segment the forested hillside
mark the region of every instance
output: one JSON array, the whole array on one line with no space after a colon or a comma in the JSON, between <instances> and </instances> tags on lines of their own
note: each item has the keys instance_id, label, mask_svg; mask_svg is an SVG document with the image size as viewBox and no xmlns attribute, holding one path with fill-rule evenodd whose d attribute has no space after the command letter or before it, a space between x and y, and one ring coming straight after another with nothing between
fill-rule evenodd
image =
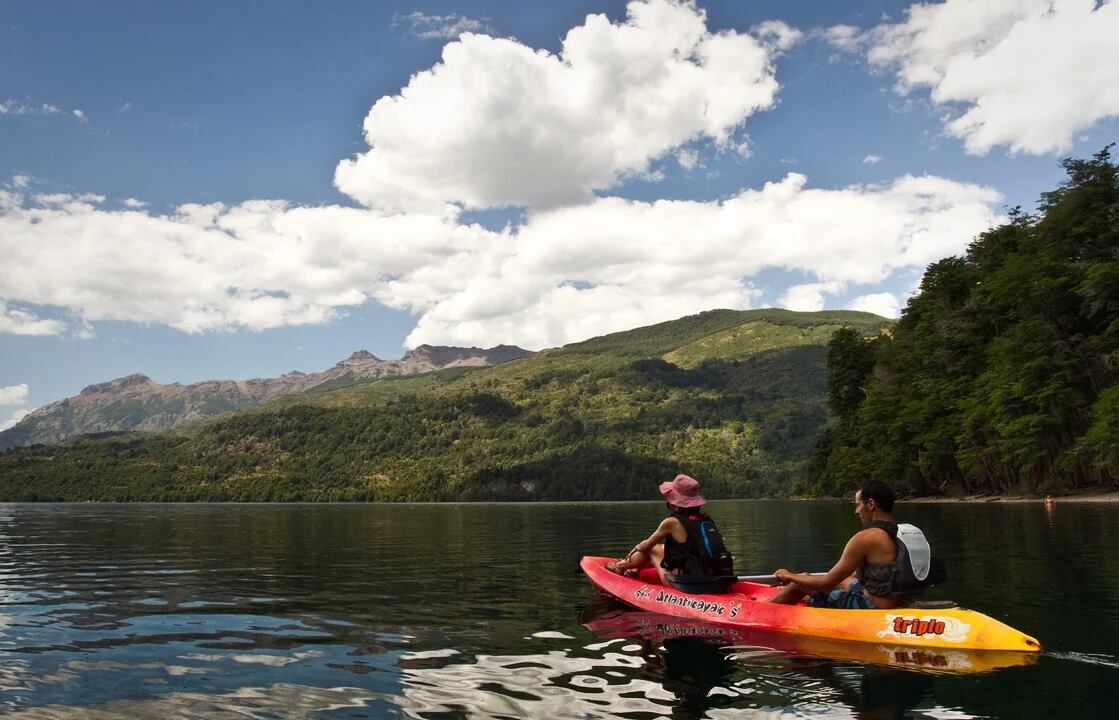
<instances>
[{"instance_id":1,"label":"forested hillside","mask_svg":"<svg viewBox=\"0 0 1119 720\"><path fill-rule=\"evenodd\" d=\"M655 483L684 470L703 480L705 493L715 498L784 495L811 455L814 441L826 423L826 344L836 330L850 326L859 335L876 336L890 322L869 313L722 310L594 339L490 368L458 368L407 378L378 380L335 390L289 397L181 432L119 434L74 438L56 446L33 446L0 453L0 498L7 500L482 500L634 499L654 497Z\"/></svg>"},{"instance_id":2,"label":"forested hillside","mask_svg":"<svg viewBox=\"0 0 1119 720\"><path fill-rule=\"evenodd\" d=\"M872 338L844 330L835 335L829 349L829 403L837 420L822 437L807 480L797 487L802 492L831 495L848 493L861 479L871 476L892 480L908 491L923 494L946 491L958 493L1063 492L1085 487L1114 486L1119 478L1119 178L1108 148L1088 160L1066 160L1066 183L1043 196L1037 216L1015 210L1007 224L983 234L972 243L964 257L945 259L927 268L919 294L912 298L892 333Z\"/></svg>"}]
</instances>

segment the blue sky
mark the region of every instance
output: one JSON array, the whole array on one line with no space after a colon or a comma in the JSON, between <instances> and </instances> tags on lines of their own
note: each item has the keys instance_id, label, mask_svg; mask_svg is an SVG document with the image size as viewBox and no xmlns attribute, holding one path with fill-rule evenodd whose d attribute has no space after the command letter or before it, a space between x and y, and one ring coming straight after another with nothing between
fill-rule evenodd
<instances>
[{"instance_id":1,"label":"blue sky","mask_svg":"<svg viewBox=\"0 0 1119 720\"><path fill-rule=\"evenodd\" d=\"M1117 138L1119 75L1115 2L950 2L912 8L905 2L649 2L477 3L9 3L0 26L0 293L0 426L92 383L138 371L164 382L273 376L292 369L321 370L361 347L389 359L418 344L551 346L717 307L859 308L896 315L929 262L961 251L975 234L1000 221L1008 206L1033 207L1038 195L1061 181L1060 157L1089 155Z\"/></svg>"}]
</instances>

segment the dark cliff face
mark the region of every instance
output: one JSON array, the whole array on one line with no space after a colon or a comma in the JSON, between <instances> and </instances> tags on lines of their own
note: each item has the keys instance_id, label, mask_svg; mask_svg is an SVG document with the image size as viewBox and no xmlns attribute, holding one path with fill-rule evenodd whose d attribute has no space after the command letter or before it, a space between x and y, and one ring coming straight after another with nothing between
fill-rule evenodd
<instances>
[{"instance_id":1,"label":"dark cliff face","mask_svg":"<svg viewBox=\"0 0 1119 720\"><path fill-rule=\"evenodd\" d=\"M515 346L505 345L500 345L487 349L474 347L468 348L441 346L434 346L423 344L406 353L403 360L425 360L439 367L444 367L473 359L481 360L480 364L499 364L513 360L530 356L535 353Z\"/></svg>"},{"instance_id":2,"label":"dark cliff face","mask_svg":"<svg viewBox=\"0 0 1119 720\"><path fill-rule=\"evenodd\" d=\"M421 346L400 360L383 360L366 350L359 350L329 369L319 373L289 372L277 378L252 379L244 381L211 380L185 385L177 383L161 384L139 373L87 386L78 395L49 404L31 413L15 426L0 433L0 450L39 443L54 443L75 435L98 432L168 429L230 411L249 408L280 396L296 394L341 383L420 373L461 365L489 365L533 354L519 348L504 346L488 349Z\"/></svg>"},{"instance_id":3,"label":"dark cliff face","mask_svg":"<svg viewBox=\"0 0 1119 720\"><path fill-rule=\"evenodd\" d=\"M532 356L534 353L516 346L508 345L498 345L486 351L486 359L491 364L501 364L513 360Z\"/></svg>"}]
</instances>

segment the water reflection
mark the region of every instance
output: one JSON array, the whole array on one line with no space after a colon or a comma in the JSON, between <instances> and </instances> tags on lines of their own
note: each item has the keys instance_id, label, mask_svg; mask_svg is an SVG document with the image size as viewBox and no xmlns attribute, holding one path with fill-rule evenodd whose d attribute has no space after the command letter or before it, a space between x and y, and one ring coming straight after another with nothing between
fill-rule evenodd
<instances>
[{"instance_id":1,"label":"water reflection","mask_svg":"<svg viewBox=\"0 0 1119 720\"><path fill-rule=\"evenodd\" d=\"M157 698L138 700L125 699L113 700L97 706L50 705L4 713L4 717L25 720L73 720L78 717L88 720L135 719L139 720L177 718L227 717L271 719L288 717L297 718L338 716L343 717L391 717L400 715L395 707L364 690L356 688L324 688L295 684L283 683L258 687L243 687L231 692L215 694L171 691Z\"/></svg>"},{"instance_id":2,"label":"water reflection","mask_svg":"<svg viewBox=\"0 0 1119 720\"><path fill-rule=\"evenodd\" d=\"M1037 656L1019 653L966 653L921 653L927 657L916 659L912 648L836 642L744 630L627 609L609 598L600 596L582 610L581 621L594 632L615 642L635 639L646 661L645 672L659 679L663 689L674 697L671 716L684 718L721 717L721 709L781 710L782 714L868 718L901 717L919 707L924 712L952 712L954 717L968 717L957 709L938 707L933 696L933 675L945 672L984 672L1003 667L1028 664Z\"/></svg>"},{"instance_id":3,"label":"water reflection","mask_svg":"<svg viewBox=\"0 0 1119 720\"><path fill-rule=\"evenodd\" d=\"M546 717L551 718L650 717L696 718L728 716L746 710L782 716L859 717L842 699L842 694L796 666L775 661L772 666L748 668L730 659L731 650L694 638L680 638L658 643L620 639L528 655L484 655L466 658L450 653L421 657L419 667L407 658L402 661L405 678L401 707L409 717Z\"/></svg>"},{"instance_id":4,"label":"water reflection","mask_svg":"<svg viewBox=\"0 0 1119 720\"><path fill-rule=\"evenodd\" d=\"M783 716L874 717L883 708L895 713L922 704L933 708L925 677L907 672L884 676L872 668L831 662L756 646L717 644L703 638L620 637L606 638L546 630L521 637L521 652L487 653L452 647L413 649L447 642L445 638L400 636L355 643L359 637L374 638L370 629L312 620L302 624L279 618L189 615L163 619L192 632L152 633L141 618L125 632L86 645L78 655L63 646L40 645L30 660L5 661L0 672L6 717L182 717L234 713L242 717L301 717L309 714L383 717L398 715L417 718L483 717L487 718L722 717L744 710Z\"/></svg>"},{"instance_id":5,"label":"water reflection","mask_svg":"<svg viewBox=\"0 0 1119 720\"><path fill-rule=\"evenodd\" d=\"M530 506L0 506L0 713L7 717L591 717L722 717L739 716L884 717L930 714L949 717L1089 714L1107 707L1095 695L1074 691L1081 684L1115 682L1111 641L1119 624L1119 569L1119 556L1105 540L1115 514L1062 505L1051 527L1043 507L1000 509L921 508L919 521L957 561L952 592L996 616L1037 633L1056 651L1034 666L958 678L964 661L951 656L868 656L759 635L712 635L711 629L668 627L664 619L578 616L572 608L595 597L584 578L571 575L578 554L606 551L644 533L660 511L654 504ZM847 504L729 503L719 509L720 524L747 569L769 569L786 560L811 568L831 558L851 532ZM1082 613L1054 588L1067 577L1084 587L1077 600L1091 609ZM1006 549L996 558L967 549L983 544ZM941 670L937 675L900 670L897 663ZM1077 555L1049 553L1048 545L1080 548Z\"/></svg>"}]
</instances>

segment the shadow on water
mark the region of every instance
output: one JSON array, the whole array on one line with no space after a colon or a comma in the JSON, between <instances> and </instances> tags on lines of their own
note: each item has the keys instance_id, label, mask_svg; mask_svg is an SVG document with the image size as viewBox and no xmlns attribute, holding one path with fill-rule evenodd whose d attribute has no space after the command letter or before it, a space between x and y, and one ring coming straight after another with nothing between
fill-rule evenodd
<instances>
[{"instance_id":1,"label":"shadow on water","mask_svg":"<svg viewBox=\"0 0 1119 720\"><path fill-rule=\"evenodd\" d=\"M842 654L868 652L850 643L817 643L815 650L831 649L840 655L833 659L804 652L805 643L787 636L749 631L631 610L610 598L598 596L580 610L580 621L598 635L616 640L627 638L638 645L646 666L641 670L674 698L670 716L681 718L708 718L710 710L779 710L815 716L842 715L869 719L902 717L918 706L933 704L933 678L917 667L890 668L844 660ZM888 650L881 657L892 657Z\"/></svg>"}]
</instances>

